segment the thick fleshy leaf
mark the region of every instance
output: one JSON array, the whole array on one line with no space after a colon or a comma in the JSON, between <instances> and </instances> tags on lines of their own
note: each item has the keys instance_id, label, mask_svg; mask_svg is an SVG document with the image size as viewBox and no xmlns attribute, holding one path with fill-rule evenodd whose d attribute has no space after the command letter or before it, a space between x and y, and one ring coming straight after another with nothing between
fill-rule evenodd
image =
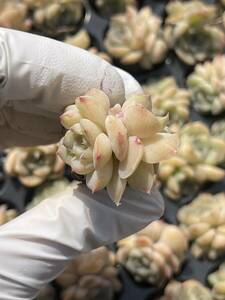
<instances>
[{"instance_id":1,"label":"thick fleshy leaf","mask_svg":"<svg viewBox=\"0 0 225 300\"><path fill-rule=\"evenodd\" d=\"M117 104L109 110L109 114L115 116L119 115L121 113L122 109L120 104Z\"/></svg>"},{"instance_id":2,"label":"thick fleshy leaf","mask_svg":"<svg viewBox=\"0 0 225 300\"><path fill-rule=\"evenodd\" d=\"M112 156L112 150L111 143L107 135L103 133L101 133L101 134L97 136L94 146L93 153L93 160L96 171L104 167L111 158Z\"/></svg>"},{"instance_id":3,"label":"thick fleshy leaf","mask_svg":"<svg viewBox=\"0 0 225 300\"><path fill-rule=\"evenodd\" d=\"M131 136L133 137L129 137L128 142L128 149L126 158L121 163L120 161L119 170L119 176L124 179L128 178L130 176L134 173L142 159L144 150L144 148L143 144L139 138L135 136Z\"/></svg>"},{"instance_id":4,"label":"thick fleshy leaf","mask_svg":"<svg viewBox=\"0 0 225 300\"><path fill-rule=\"evenodd\" d=\"M107 164L101 169L100 170L96 170L91 174L87 175L86 179L86 183L88 187L92 192L93 193L100 190L105 188L109 183L112 177L113 169L113 159L111 158Z\"/></svg>"},{"instance_id":5,"label":"thick fleshy leaf","mask_svg":"<svg viewBox=\"0 0 225 300\"><path fill-rule=\"evenodd\" d=\"M102 133L101 129L94 123L91 121L87 119L81 119L80 121L80 125L83 133L86 139L91 146L94 147L94 144L97 137L100 133Z\"/></svg>"},{"instance_id":6,"label":"thick fleshy leaf","mask_svg":"<svg viewBox=\"0 0 225 300\"><path fill-rule=\"evenodd\" d=\"M119 164L117 160L114 160L113 165L113 174L111 179L108 185L107 186L107 190L110 197L114 203L118 206L120 203L121 199L126 187L127 181L128 180L120 178L118 171L118 168Z\"/></svg>"},{"instance_id":7,"label":"thick fleshy leaf","mask_svg":"<svg viewBox=\"0 0 225 300\"><path fill-rule=\"evenodd\" d=\"M154 166L152 164L148 164L144 162L141 162L136 170L128 179L128 184L133 188L143 192L149 193L151 190L153 186L155 178Z\"/></svg>"},{"instance_id":8,"label":"thick fleshy leaf","mask_svg":"<svg viewBox=\"0 0 225 300\"><path fill-rule=\"evenodd\" d=\"M79 122L81 118L81 116L77 107L75 106L77 105L70 105L72 106L68 106L64 113L60 116L60 121L63 127L67 129L69 129L75 124Z\"/></svg>"},{"instance_id":9,"label":"thick fleshy leaf","mask_svg":"<svg viewBox=\"0 0 225 300\"><path fill-rule=\"evenodd\" d=\"M143 161L150 164L158 163L159 162L170 158L175 155L176 155L178 146L178 138L177 134L163 133L159 133L154 136L154 137L143 140L144 146L144 148Z\"/></svg>"},{"instance_id":10,"label":"thick fleshy leaf","mask_svg":"<svg viewBox=\"0 0 225 300\"><path fill-rule=\"evenodd\" d=\"M94 171L94 167L93 163L82 163L81 160L74 159L72 160L71 161L71 165L72 171L80 175L86 175Z\"/></svg>"},{"instance_id":11,"label":"thick fleshy leaf","mask_svg":"<svg viewBox=\"0 0 225 300\"><path fill-rule=\"evenodd\" d=\"M151 110L152 106L151 100L150 96L142 93L143 94L134 94L130 95L124 103L122 107L122 111L123 110L129 106L135 104L141 104L146 108L150 110Z\"/></svg>"},{"instance_id":12,"label":"thick fleshy leaf","mask_svg":"<svg viewBox=\"0 0 225 300\"><path fill-rule=\"evenodd\" d=\"M83 152L80 157L81 164L82 163L84 164L93 163L93 152L91 148L90 147L85 150Z\"/></svg>"},{"instance_id":13,"label":"thick fleshy leaf","mask_svg":"<svg viewBox=\"0 0 225 300\"><path fill-rule=\"evenodd\" d=\"M123 111L123 119L122 119L127 129L129 137L130 136L137 136L140 138L145 138L150 137L160 131L161 127L161 125L159 121L155 115L150 111L140 104L136 104L126 107Z\"/></svg>"},{"instance_id":14,"label":"thick fleshy leaf","mask_svg":"<svg viewBox=\"0 0 225 300\"><path fill-rule=\"evenodd\" d=\"M123 161L125 158L127 153L128 145L127 130L124 125L122 121L118 118L114 116L108 116L106 119L105 125L107 133L111 142L112 149L116 157L119 161Z\"/></svg>"},{"instance_id":15,"label":"thick fleshy leaf","mask_svg":"<svg viewBox=\"0 0 225 300\"><path fill-rule=\"evenodd\" d=\"M83 118L84 118L88 119L104 129L106 116L107 116L109 108L110 108L110 102L108 97L105 93L101 91L96 89L91 89L85 96L81 96L76 99L75 102L78 109Z\"/></svg>"}]
</instances>

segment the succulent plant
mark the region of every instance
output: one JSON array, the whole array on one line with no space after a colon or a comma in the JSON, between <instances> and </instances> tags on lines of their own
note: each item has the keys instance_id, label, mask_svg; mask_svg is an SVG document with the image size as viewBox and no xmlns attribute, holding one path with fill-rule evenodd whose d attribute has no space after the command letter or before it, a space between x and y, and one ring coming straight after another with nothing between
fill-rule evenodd
<instances>
[{"instance_id":1,"label":"succulent plant","mask_svg":"<svg viewBox=\"0 0 225 300\"><path fill-rule=\"evenodd\" d=\"M220 120L215 122L214 122L211 128L211 131L213 135L224 140L225 142L225 122L224 120Z\"/></svg>"},{"instance_id":2,"label":"succulent plant","mask_svg":"<svg viewBox=\"0 0 225 300\"><path fill-rule=\"evenodd\" d=\"M118 59L124 65L129 65L140 64L143 69L150 69L155 64L161 63L164 59L167 51L167 47L163 37L163 34L161 28L161 20L159 16L154 15L150 7L145 7L138 11L133 7L128 7L125 13L116 15L112 17L106 37L105 42L106 48L110 55Z\"/></svg>"},{"instance_id":3,"label":"succulent plant","mask_svg":"<svg viewBox=\"0 0 225 300\"><path fill-rule=\"evenodd\" d=\"M212 296L211 291L200 282L196 280L192 279L191 279L180 283L182 282L173 281L168 284L165 290L164 296L159 299L160 300L211 300L215 299Z\"/></svg>"},{"instance_id":4,"label":"succulent plant","mask_svg":"<svg viewBox=\"0 0 225 300\"><path fill-rule=\"evenodd\" d=\"M225 298L225 263L223 263L219 268L218 270L208 276L208 281L209 283L212 288L213 299L218 300L224 300Z\"/></svg>"},{"instance_id":5,"label":"succulent plant","mask_svg":"<svg viewBox=\"0 0 225 300\"><path fill-rule=\"evenodd\" d=\"M99 51L98 49L94 47L90 47L91 43L91 39L88 33L85 29L82 29L75 34L71 36L69 36L63 41L71 45L85 49L94 54L111 63L111 58L107 53Z\"/></svg>"},{"instance_id":6,"label":"succulent plant","mask_svg":"<svg viewBox=\"0 0 225 300\"><path fill-rule=\"evenodd\" d=\"M118 13L124 12L127 6L129 5L136 6L137 1L135 0L94 0L94 3L96 7L102 14L107 16Z\"/></svg>"},{"instance_id":7,"label":"succulent plant","mask_svg":"<svg viewBox=\"0 0 225 300\"><path fill-rule=\"evenodd\" d=\"M16 0L1 0L0 5L0 26L3 27L17 29L26 31L30 29L31 25L31 23L28 18L28 10L27 6L23 3Z\"/></svg>"},{"instance_id":8,"label":"succulent plant","mask_svg":"<svg viewBox=\"0 0 225 300\"><path fill-rule=\"evenodd\" d=\"M2 225L10 221L16 217L17 217L17 211L14 209L8 209L7 205L2 204L1 206L0 204L0 225Z\"/></svg>"},{"instance_id":9,"label":"succulent plant","mask_svg":"<svg viewBox=\"0 0 225 300\"><path fill-rule=\"evenodd\" d=\"M75 31L77 26L81 21L83 14L83 7L82 0L56 0L58 1L52 0L23 0L33 12L33 16L32 21L34 27L45 34L50 36L55 37L63 33L71 33Z\"/></svg>"},{"instance_id":10,"label":"succulent plant","mask_svg":"<svg viewBox=\"0 0 225 300\"><path fill-rule=\"evenodd\" d=\"M225 141L219 138L212 136L207 126L200 122L193 122L185 125L179 132L180 144L177 156L164 161L159 165L159 178L162 184L162 188L164 193L173 200L179 200L180 196L189 195L206 182L215 182L221 180L225 175L224 170L218 166L223 163L225 158Z\"/></svg>"},{"instance_id":11,"label":"succulent plant","mask_svg":"<svg viewBox=\"0 0 225 300\"><path fill-rule=\"evenodd\" d=\"M191 251L195 257L200 258L205 256L213 260L217 258L221 255L225 253L225 193L220 193L213 195L206 193L202 193L195 198L191 203L181 208L178 212L177 216L182 228L184 229L189 239L192 243Z\"/></svg>"},{"instance_id":12,"label":"succulent plant","mask_svg":"<svg viewBox=\"0 0 225 300\"><path fill-rule=\"evenodd\" d=\"M191 93L191 98L193 106L197 111L201 113L208 114L217 115L225 111L225 88L224 84L225 76L225 55L221 56L216 56L212 62L205 62L204 64L200 64L196 66L194 72L188 77L187 82L188 87Z\"/></svg>"},{"instance_id":13,"label":"succulent plant","mask_svg":"<svg viewBox=\"0 0 225 300\"><path fill-rule=\"evenodd\" d=\"M178 274L185 258L188 246L187 244L187 240L183 232L176 226L167 224L161 221L155 221L142 231L125 239L118 242L117 260L130 272L136 281L141 282L146 282L154 285L161 286L163 285L176 274Z\"/></svg>"},{"instance_id":14,"label":"succulent plant","mask_svg":"<svg viewBox=\"0 0 225 300\"><path fill-rule=\"evenodd\" d=\"M82 255L73 260L68 266L64 272L57 280L58 284L63 288L62 300L98 300L96 299L112 300L115 293L120 291L121 287L121 284L118 278L117 270L115 267L115 255L104 247L98 249Z\"/></svg>"},{"instance_id":15,"label":"succulent plant","mask_svg":"<svg viewBox=\"0 0 225 300\"><path fill-rule=\"evenodd\" d=\"M152 106L152 110L156 115L163 116L169 113L170 121L170 125L175 123L181 125L185 123L189 118L189 110L190 94L187 90L179 88L174 78L172 77L166 77L155 82L147 83L144 87L145 92L151 94Z\"/></svg>"},{"instance_id":16,"label":"succulent plant","mask_svg":"<svg viewBox=\"0 0 225 300\"><path fill-rule=\"evenodd\" d=\"M38 186L47 180L52 180L60 177L63 175L65 166L63 161L56 155L57 147L56 143L51 145L21 148L14 148L10 149L7 155L6 160L4 166L5 170L9 175L17 177L24 186L29 187L34 187Z\"/></svg>"},{"instance_id":17,"label":"succulent plant","mask_svg":"<svg viewBox=\"0 0 225 300\"><path fill-rule=\"evenodd\" d=\"M70 165L73 172L82 175L86 175L86 183L88 187L92 192L96 192L106 187L110 198L118 205L128 182L132 188L149 193L155 181L156 166L161 160L167 159L176 154L177 142L177 135L166 132L164 127L168 117L156 117L151 111L151 105L149 97L143 94L135 94L130 96L125 102L122 107L118 104L111 108L109 99L105 93L100 90L92 89L86 95L78 97L75 101L75 105L68 106L61 117L61 124L68 130L59 145L59 154L66 164Z\"/></svg>"},{"instance_id":18,"label":"succulent plant","mask_svg":"<svg viewBox=\"0 0 225 300\"><path fill-rule=\"evenodd\" d=\"M65 178L61 178L63 179L57 179L52 181L46 182L35 190L34 195L31 201L27 206L26 209L30 209L34 207L44 200L55 195L56 194L61 192L65 190L70 184L69 180Z\"/></svg>"},{"instance_id":19,"label":"succulent plant","mask_svg":"<svg viewBox=\"0 0 225 300\"><path fill-rule=\"evenodd\" d=\"M35 299L38 300L55 300L55 293L56 295L54 288L52 286L48 285L42 289L41 290L37 298Z\"/></svg>"},{"instance_id":20,"label":"succulent plant","mask_svg":"<svg viewBox=\"0 0 225 300\"><path fill-rule=\"evenodd\" d=\"M213 57L217 54L222 52L225 46L225 36L222 29L217 24L217 13L216 6L207 4L200 1L193 0L184 2L180 1L170 1L167 6L166 10L168 15L165 22L166 26L165 25L164 35L169 47L174 49L178 57L188 65L193 65L197 63Z\"/></svg>"}]
</instances>

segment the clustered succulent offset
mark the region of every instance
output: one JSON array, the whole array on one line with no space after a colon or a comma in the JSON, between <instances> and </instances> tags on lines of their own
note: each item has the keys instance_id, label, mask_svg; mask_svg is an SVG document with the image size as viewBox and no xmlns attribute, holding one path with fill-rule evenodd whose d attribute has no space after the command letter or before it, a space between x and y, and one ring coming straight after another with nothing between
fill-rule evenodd
<instances>
[{"instance_id":1,"label":"clustered succulent offset","mask_svg":"<svg viewBox=\"0 0 225 300\"><path fill-rule=\"evenodd\" d=\"M225 36L223 30L216 25L217 21L217 10L215 5L211 5L195 0L193 1L170 1L167 7L167 13L168 15L165 22L166 26L164 32L165 38L170 48L173 48L179 58L187 64L192 65L198 62L200 62L213 57L217 54L222 52L225 46Z\"/></svg>"},{"instance_id":2,"label":"clustered succulent offset","mask_svg":"<svg viewBox=\"0 0 225 300\"><path fill-rule=\"evenodd\" d=\"M68 130L60 142L58 152L65 163L71 166L73 172L82 175L86 175L86 183L89 189L93 192L106 188L110 197L117 205L119 204L127 184L133 188L141 191L149 193L154 184L156 173L156 165L162 160L167 159L176 154L177 144L177 135L165 131L165 123L168 117L157 117L151 111L151 103L149 97L143 94L136 94L132 95L123 103L122 107L118 104L111 108L108 96L102 90L92 89L85 95L77 98L74 105L67 107L61 118L62 125Z\"/></svg>"},{"instance_id":3,"label":"clustered succulent offset","mask_svg":"<svg viewBox=\"0 0 225 300\"><path fill-rule=\"evenodd\" d=\"M45 34L53 37L58 35L62 33L68 33L72 32L76 29L76 25L81 21L83 14L83 5L81 0L56 0L58 1L52 0L23 0L33 12L32 21L33 26L38 30Z\"/></svg>"},{"instance_id":4,"label":"clustered succulent offset","mask_svg":"<svg viewBox=\"0 0 225 300\"><path fill-rule=\"evenodd\" d=\"M167 285L167 286L165 290L164 296L159 299L160 300L211 300L215 299L212 296L211 291L207 288L200 282L196 280L192 279L191 279L180 283L182 282L173 281Z\"/></svg>"},{"instance_id":5,"label":"clustered succulent offset","mask_svg":"<svg viewBox=\"0 0 225 300\"><path fill-rule=\"evenodd\" d=\"M51 181L45 182L44 184L40 186L35 190L34 195L31 201L26 208L27 209L33 208L34 207L40 203L42 201L65 190L70 184L69 180L65 178L60 178L62 179L58 179Z\"/></svg>"},{"instance_id":6,"label":"clustered succulent offset","mask_svg":"<svg viewBox=\"0 0 225 300\"><path fill-rule=\"evenodd\" d=\"M166 77L159 80L159 81L147 83L144 87L145 92L151 94L152 106L152 110L156 115L163 116L169 112L170 124L174 124L182 125L188 120L189 116L189 110L190 94L187 90L179 88L174 78L172 77Z\"/></svg>"},{"instance_id":7,"label":"clustered succulent offset","mask_svg":"<svg viewBox=\"0 0 225 300\"><path fill-rule=\"evenodd\" d=\"M105 44L108 53L119 60L123 65L129 65L140 64L143 69L150 69L155 64L161 63L164 59L167 51L167 47L163 37L163 34L161 28L161 20L159 16L154 15L150 7L145 7L138 11L133 7L128 7L125 13L116 15L112 17L106 37Z\"/></svg>"},{"instance_id":8,"label":"clustered succulent offset","mask_svg":"<svg viewBox=\"0 0 225 300\"><path fill-rule=\"evenodd\" d=\"M178 219L185 231L189 239L192 243L191 251L195 257L200 258L205 256L213 260L225 253L225 194L221 193L213 195L206 193L202 193L195 198L191 203L181 208L178 212Z\"/></svg>"},{"instance_id":9,"label":"clustered succulent offset","mask_svg":"<svg viewBox=\"0 0 225 300\"><path fill-rule=\"evenodd\" d=\"M134 0L95 0L94 2L97 9L104 15L112 15L112 14L124 12L127 6L129 5L136 6L136 5L138 1Z\"/></svg>"},{"instance_id":10,"label":"clustered succulent offset","mask_svg":"<svg viewBox=\"0 0 225 300\"><path fill-rule=\"evenodd\" d=\"M111 62L111 58L108 54L104 52L98 51L98 49L94 47L90 47L91 43L91 39L88 33L85 29L81 29L81 30L76 33L76 34L68 36L64 41L65 42L71 45L85 49L94 54L109 62Z\"/></svg>"},{"instance_id":11,"label":"clustered succulent offset","mask_svg":"<svg viewBox=\"0 0 225 300\"><path fill-rule=\"evenodd\" d=\"M118 242L119 248L117 254L117 259L132 275L137 282L147 282L159 286L163 285L176 274L178 274L185 259L188 246L186 237L182 231L176 226L167 224L161 221L155 221L143 230L138 233Z\"/></svg>"},{"instance_id":12,"label":"clustered succulent offset","mask_svg":"<svg viewBox=\"0 0 225 300\"><path fill-rule=\"evenodd\" d=\"M185 125L179 132L180 143L178 153L178 155L162 162L159 167L159 178L161 182L164 193L172 199L177 200L183 195L190 194L193 192L204 183L210 181L215 182L221 180L225 175L224 170L218 166L225 161L225 141L219 138L212 136L207 126L200 122L193 122Z\"/></svg>"},{"instance_id":13,"label":"clustered succulent offset","mask_svg":"<svg viewBox=\"0 0 225 300\"><path fill-rule=\"evenodd\" d=\"M104 247L98 249L82 255L73 260L68 266L64 272L57 280L58 284L63 288L62 300L98 300L96 299L112 300L115 293L120 291L121 287L121 284L117 276L117 270L115 267L115 255Z\"/></svg>"},{"instance_id":14,"label":"clustered succulent offset","mask_svg":"<svg viewBox=\"0 0 225 300\"><path fill-rule=\"evenodd\" d=\"M194 72L188 77L187 82L188 87L191 93L191 97L192 103L194 108L201 113L206 113L214 115L217 115L225 111L225 88L224 84L225 76L225 58L224 54L219 56L216 56L212 62L205 62L204 64L200 64L196 66Z\"/></svg>"},{"instance_id":15,"label":"clustered succulent offset","mask_svg":"<svg viewBox=\"0 0 225 300\"><path fill-rule=\"evenodd\" d=\"M8 222L13 219L17 216L17 211L14 209L8 209L7 205L3 205L5 204L1 205L0 206L0 225L2 225Z\"/></svg>"},{"instance_id":16,"label":"clustered succulent offset","mask_svg":"<svg viewBox=\"0 0 225 300\"><path fill-rule=\"evenodd\" d=\"M56 143L51 145L34 147L18 148L14 148L10 149L7 155L6 160L4 165L6 173L12 176L18 177L18 178L22 184L28 187L35 187L41 184L47 180L52 180L60 177L63 175L65 166L63 161L56 155L57 147Z\"/></svg>"},{"instance_id":17,"label":"clustered succulent offset","mask_svg":"<svg viewBox=\"0 0 225 300\"><path fill-rule=\"evenodd\" d=\"M26 4L18 1L16 0L1 0L0 3L0 26L3 27L16 29L21 30L29 30L31 26L31 22L28 18L28 8Z\"/></svg>"},{"instance_id":18,"label":"clustered succulent offset","mask_svg":"<svg viewBox=\"0 0 225 300\"><path fill-rule=\"evenodd\" d=\"M210 285L212 288L213 299L218 300L225 300L225 263L223 263L219 268L218 270L208 276L208 281Z\"/></svg>"},{"instance_id":19,"label":"clustered succulent offset","mask_svg":"<svg viewBox=\"0 0 225 300\"><path fill-rule=\"evenodd\" d=\"M221 120L214 122L211 128L211 130L212 134L224 140L225 142L225 120Z\"/></svg>"}]
</instances>

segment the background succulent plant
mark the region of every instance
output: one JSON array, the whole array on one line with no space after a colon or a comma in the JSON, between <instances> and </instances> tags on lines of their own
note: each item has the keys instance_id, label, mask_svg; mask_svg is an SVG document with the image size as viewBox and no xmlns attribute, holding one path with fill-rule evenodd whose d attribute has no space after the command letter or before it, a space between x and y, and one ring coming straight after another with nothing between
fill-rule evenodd
<instances>
[{"instance_id":1,"label":"background succulent plant","mask_svg":"<svg viewBox=\"0 0 225 300\"><path fill-rule=\"evenodd\" d=\"M151 8L145 7L138 11L132 7L128 7L125 13L116 15L112 17L106 37L105 44L108 53L119 60L124 65L129 65L140 64L143 69L150 69L155 64L161 63L164 59L167 51L167 47L163 37L163 34L161 28L161 19L152 12Z\"/></svg>"},{"instance_id":2,"label":"background succulent plant","mask_svg":"<svg viewBox=\"0 0 225 300\"><path fill-rule=\"evenodd\" d=\"M160 300L198 300L202 299L207 300L211 300L215 299L212 296L211 291L200 282L196 280L192 279L182 282L174 281L173 281L167 285L164 296L159 299Z\"/></svg>"},{"instance_id":3,"label":"background succulent plant","mask_svg":"<svg viewBox=\"0 0 225 300\"><path fill-rule=\"evenodd\" d=\"M196 66L194 72L188 77L187 82L188 87L191 93L191 98L193 106L196 110L202 113L208 113L213 115L217 115L221 113L225 110L225 88L224 84L225 72L225 56L216 56L212 62L205 62L204 64L200 64Z\"/></svg>"},{"instance_id":4,"label":"background succulent plant","mask_svg":"<svg viewBox=\"0 0 225 300\"><path fill-rule=\"evenodd\" d=\"M223 169L218 166L224 162L225 154L225 143L222 139L212 136L207 126L200 122L193 122L187 124L180 129L179 134L180 144L177 156L164 161L159 165L159 178L162 184L162 188L165 194L174 200L178 200L183 195L189 195L192 193L204 183L210 181L215 182L221 180L225 175L225 173Z\"/></svg>"},{"instance_id":5,"label":"background succulent plant","mask_svg":"<svg viewBox=\"0 0 225 300\"><path fill-rule=\"evenodd\" d=\"M155 221L143 230L138 233L118 242L119 248L117 254L117 259L132 275L137 282L145 282L162 287L167 281L173 277L173 275L179 273L182 264L185 258L187 249L187 239L181 230L176 226L167 224L161 221Z\"/></svg>"},{"instance_id":6,"label":"background succulent plant","mask_svg":"<svg viewBox=\"0 0 225 300\"><path fill-rule=\"evenodd\" d=\"M83 5L81 0L60 0L56 1L52 0L23 0L33 12L32 22L34 27L41 32L46 35L54 37L59 35L63 33L67 33L74 32L77 26L81 20L83 15Z\"/></svg>"},{"instance_id":7,"label":"background succulent plant","mask_svg":"<svg viewBox=\"0 0 225 300\"><path fill-rule=\"evenodd\" d=\"M129 5L136 6L136 5L138 1L134 0L95 0L94 3L97 9L104 15L112 15L112 14L124 12L127 6Z\"/></svg>"},{"instance_id":8,"label":"background succulent plant","mask_svg":"<svg viewBox=\"0 0 225 300\"><path fill-rule=\"evenodd\" d=\"M108 250L104 247L98 249L82 255L78 257L69 264L67 268L64 272L57 280L58 284L64 289L62 295L62 300L95 300L99 299L112 300L116 292L119 292L122 286L117 276L117 271L115 267L115 257L113 253Z\"/></svg>"},{"instance_id":9,"label":"background succulent plant","mask_svg":"<svg viewBox=\"0 0 225 300\"><path fill-rule=\"evenodd\" d=\"M210 285L211 286L212 286L213 299L218 300L224 300L225 298L225 263L222 263L224 264L220 265L219 269L212 273L208 276L208 281Z\"/></svg>"},{"instance_id":10,"label":"background succulent plant","mask_svg":"<svg viewBox=\"0 0 225 300\"><path fill-rule=\"evenodd\" d=\"M150 94L152 102L152 110L155 114L160 116L164 116L169 113L170 124L176 124L181 125L185 123L189 118L189 110L190 94L187 90L179 88L174 78L172 77L165 77L155 82L151 82L147 83L144 87L145 92Z\"/></svg>"},{"instance_id":11,"label":"background succulent plant","mask_svg":"<svg viewBox=\"0 0 225 300\"><path fill-rule=\"evenodd\" d=\"M182 228L184 228L190 241L192 241L192 246L191 250L193 255L198 258L205 256L212 260L216 258L225 253L225 197L224 193L213 195L206 193L202 193L197 196L191 203L181 208L178 212L177 216Z\"/></svg>"},{"instance_id":12,"label":"background succulent plant","mask_svg":"<svg viewBox=\"0 0 225 300\"><path fill-rule=\"evenodd\" d=\"M220 120L215 122L214 122L211 128L211 131L213 135L224 140L225 142L225 122L224 120Z\"/></svg>"},{"instance_id":13,"label":"background succulent plant","mask_svg":"<svg viewBox=\"0 0 225 300\"><path fill-rule=\"evenodd\" d=\"M224 50L225 44L225 36L222 29L221 29L216 25L217 13L216 5L211 5L195 0L193 1L170 1L167 6L166 10L168 15L165 21L166 26L164 32L165 38L170 48L173 48L178 57L187 64L192 65L198 62L200 62L213 57Z\"/></svg>"},{"instance_id":14,"label":"background succulent plant","mask_svg":"<svg viewBox=\"0 0 225 300\"><path fill-rule=\"evenodd\" d=\"M75 105L68 106L61 118L61 123L68 130L60 143L58 152L61 157L67 164L71 166L73 172L82 175L86 175L86 182L88 187L92 192L96 192L106 187L110 197L117 205L119 204L127 184L133 188L149 193L154 185L156 170L155 165L162 160L167 159L176 154L177 142L177 135L165 131L165 123L168 117L157 117L150 110L151 106L150 99L144 94L131 95L122 107L118 104L111 108L109 99L105 93L96 89L92 89L86 95L78 97L75 101Z\"/></svg>"},{"instance_id":15,"label":"background succulent plant","mask_svg":"<svg viewBox=\"0 0 225 300\"><path fill-rule=\"evenodd\" d=\"M56 155L57 147L56 143L51 145L23 148L13 148L8 152L4 166L6 171L9 175L14 176L18 178L22 184L28 187L35 187L41 184L47 180L57 179L63 175L65 166L63 161Z\"/></svg>"}]
</instances>

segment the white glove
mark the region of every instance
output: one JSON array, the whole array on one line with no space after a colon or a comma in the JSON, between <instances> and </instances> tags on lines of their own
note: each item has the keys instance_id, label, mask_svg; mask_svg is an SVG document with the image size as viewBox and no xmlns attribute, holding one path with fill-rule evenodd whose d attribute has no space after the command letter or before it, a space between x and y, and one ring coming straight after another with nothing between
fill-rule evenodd
<instances>
[{"instance_id":1,"label":"white glove","mask_svg":"<svg viewBox=\"0 0 225 300\"><path fill-rule=\"evenodd\" d=\"M0 300L6 300L33 299L41 287L54 278L63 270L68 261L80 253L117 240L139 230L163 214L163 202L158 190L153 190L150 195L137 192L127 189L122 200L122 205L118 208L112 203L104 190L93 195L83 184L76 189L70 188L63 193L46 200L35 208L27 212L11 222L1 227L0 232L0 255L1 259L0 276ZM101 88L109 97L112 105L119 101L123 101L126 94L140 89L138 83L129 75L120 70L123 80L116 70L106 62L82 50L65 44L41 37L10 30L0 29L0 137L1 147L57 142L61 134L61 128L58 122L58 116L66 105L71 104L75 97L84 94L91 88Z\"/></svg>"}]
</instances>

